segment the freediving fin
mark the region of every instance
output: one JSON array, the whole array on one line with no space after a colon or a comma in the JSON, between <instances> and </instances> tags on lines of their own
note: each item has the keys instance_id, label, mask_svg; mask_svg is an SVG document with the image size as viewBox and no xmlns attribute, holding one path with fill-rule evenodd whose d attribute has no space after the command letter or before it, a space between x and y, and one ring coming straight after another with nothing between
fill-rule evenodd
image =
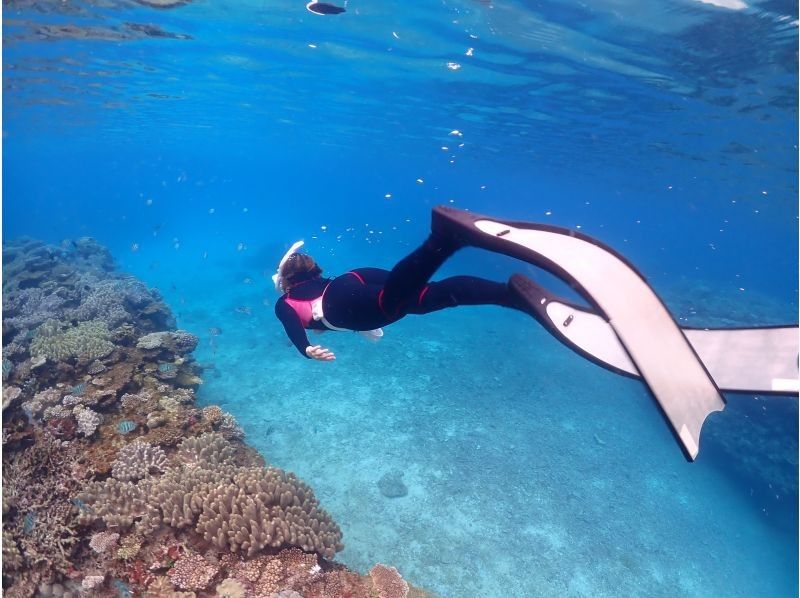
<instances>
[{"instance_id":1,"label":"freediving fin","mask_svg":"<svg viewBox=\"0 0 800 598\"><path fill-rule=\"evenodd\" d=\"M781 332L749 333L768 329L741 329L749 334L713 331L701 334L681 329L660 299L633 265L611 248L584 234L564 228L528 222L505 221L438 205L432 213L432 230L464 244L502 253L530 263L556 275L578 291L590 305L590 309L557 310L568 303L555 301L517 280L517 292L530 296L533 315L561 340L586 357L620 373L640 377L651 391L687 458L693 460L698 454L701 428L708 414L723 409L725 403L709 365L725 381L724 386L762 387L769 372L742 378L730 378L731 360L724 357L725 343L735 341L740 348L779 339L782 344L778 361L785 364L775 371L785 372L786 355L796 350L789 346L792 327L776 327ZM570 329L583 331L575 337L561 332ZM562 314L561 329L556 323ZM772 392L786 392L773 387Z\"/></svg>"},{"instance_id":2,"label":"freediving fin","mask_svg":"<svg viewBox=\"0 0 800 598\"><path fill-rule=\"evenodd\" d=\"M746 328L702 328L682 327L683 332L720 389L726 392L757 394L797 395L800 388L798 365L798 329L794 326L766 326ZM637 378L641 376L611 327L601 316L589 309L552 294L525 276L514 274L509 281L509 286L516 297L527 306L526 310L542 324L554 337L579 354L603 367L620 374Z\"/></svg>"}]
</instances>

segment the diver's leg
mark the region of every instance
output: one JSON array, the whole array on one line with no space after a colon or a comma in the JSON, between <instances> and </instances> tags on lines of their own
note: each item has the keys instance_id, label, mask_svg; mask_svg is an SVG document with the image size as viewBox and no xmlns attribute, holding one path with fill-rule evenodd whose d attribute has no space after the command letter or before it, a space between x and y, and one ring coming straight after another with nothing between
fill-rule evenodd
<instances>
[{"instance_id":1,"label":"diver's leg","mask_svg":"<svg viewBox=\"0 0 800 598\"><path fill-rule=\"evenodd\" d=\"M350 275L356 275L360 281L368 285L376 284L382 287L385 283L389 274L388 270L370 267L355 268L347 273Z\"/></svg>"},{"instance_id":2,"label":"diver's leg","mask_svg":"<svg viewBox=\"0 0 800 598\"><path fill-rule=\"evenodd\" d=\"M459 249L460 245L437 233L431 233L422 245L395 265L389 274L380 297L380 306L384 313L390 316L395 316L410 308L432 276L445 261Z\"/></svg>"},{"instance_id":3,"label":"diver's leg","mask_svg":"<svg viewBox=\"0 0 800 598\"><path fill-rule=\"evenodd\" d=\"M506 307L513 307L511 295L507 284L470 276L456 276L425 285L407 310L410 314L425 314L444 309L464 305L496 305Z\"/></svg>"}]
</instances>

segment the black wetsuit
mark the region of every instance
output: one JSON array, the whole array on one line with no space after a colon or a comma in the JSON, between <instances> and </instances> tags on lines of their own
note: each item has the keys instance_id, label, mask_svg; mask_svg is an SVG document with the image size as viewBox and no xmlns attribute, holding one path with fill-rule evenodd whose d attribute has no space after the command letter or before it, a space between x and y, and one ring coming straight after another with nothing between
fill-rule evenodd
<instances>
[{"instance_id":1,"label":"black wetsuit","mask_svg":"<svg viewBox=\"0 0 800 598\"><path fill-rule=\"evenodd\" d=\"M332 279L314 278L296 284L276 302L275 313L283 324L287 334L300 353L306 357L305 349L310 345L305 329L330 330L322 322L311 319L305 322L287 300L309 301L323 296L322 310L326 320L334 327L358 331L374 330L392 323L409 314L424 314L459 305L485 305L489 304L512 307L510 295L506 284L469 276L457 276L429 283L430 276L460 247L434 234L430 235L423 245L399 262L391 271L375 268L359 268Z\"/></svg>"}]
</instances>

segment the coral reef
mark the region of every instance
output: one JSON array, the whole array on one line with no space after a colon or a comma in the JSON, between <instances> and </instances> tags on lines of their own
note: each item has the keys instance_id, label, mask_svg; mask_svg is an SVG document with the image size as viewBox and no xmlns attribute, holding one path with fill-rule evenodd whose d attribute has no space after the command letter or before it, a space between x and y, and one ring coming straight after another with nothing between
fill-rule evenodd
<instances>
[{"instance_id":1,"label":"coral reef","mask_svg":"<svg viewBox=\"0 0 800 598\"><path fill-rule=\"evenodd\" d=\"M85 356L94 359L108 355L114 349L114 345L108 340L110 333L106 322L99 320L93 320L81 322L75 326L65 325L55 320L46 320L36 331L30 346L30 354L35 357L44 357L57 361L61 361L71 357Z\"/></svg>"},{"instance_id":2,"label":"coral reef","mask_svg":"<svg viewBox=\"0 0 800 598\"><path fill-rule=\"evenodd\" d=\"M219 548L253 555L267 547L277 548L292 545L332 558L342 547L340 530L325 511L321 509L310 488L294 476L276 468L234 466L235 448L218 433L206 433L199 437L184 439L163 475L146 477L151 465L139 465L154 448L139 440L123 449L112 470L114 478L90 484L79 497L109 528L124 529L134 524L144 533L149 533L164 524L177 528L192 527L207 540ZM164 466L164 459L159 457L157 469ZM121 463L122 477L115 473ZM145 478L138 483L125 481Z\"/></svg>"},{"instance_id":3,"label":"coral reef","mask_svg":"<svg viewBox=\"0 0 800 598\"><path fill-rule=\"evenodd\" d=\"M401 576L396 568L380 564L376 564L369 572L376 590L378 594L379 598L406 598L409 591L409 585Z\"/></svg>"},{"instance_id":4,"label":"coral reef","mask_svg":"<svg viewBox=\"0 0 800 598\"><path fill-rule=\"evenodd\" d=\"M161 448L153 446L141 439L137 440L121 449L112 467L112 477L122 481L135 481L141 479L154 472L162 472L166 461L166 454Z\"/></svg>"},{"instance_id":5,"label":"coral reef","mask_svg":"<svg viewBox=\"0 0 800 598\"><path fill-rule=\"evenodd\" d=\"M116 548L120 536L118 533L107 531L99 532L93 535L90 540L89 545L95 552L99 554Z\"/></svg>"},{"instance_id":6,"label":"coral reef","mask_svg":"<svg viewBox=\"0 0 800 598\"><path fill-rule=\"evenodd\" d=\"M232 416L215 406L195 407L195 389L202 381L192 354L198 337L176 329L174 318L157 293L115 270L110 254L90 238L84 238L52 246L28 239L4 245L3 318L3 593L11 597L51 596L250 597L376 598L405 588L409 597L426 595L409 587L391 567L363 576L331 561L342 547L340 528L321 507L311 488L292 474L265 464L262 457L241 441L245 434Z\"/></svg>"},{"instance_id":7,"label":"coral reef","mask_svg":"<svg viewBox=\"0 0 800 598\"><path fill-rule=\"evenodd\" d=\"M175 586L183 589L200 590L206 588L215 577L219 571L219 567L212 565L201 556L196 554L188 554L180 557L166 575Z\"/></svg>"}]
</instances>

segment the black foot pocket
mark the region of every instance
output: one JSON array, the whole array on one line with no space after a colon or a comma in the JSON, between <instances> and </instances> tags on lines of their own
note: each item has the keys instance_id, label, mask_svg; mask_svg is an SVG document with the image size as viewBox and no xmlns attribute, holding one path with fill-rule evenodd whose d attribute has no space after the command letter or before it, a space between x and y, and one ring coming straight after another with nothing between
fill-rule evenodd
<instances>
[{"instance_id":1,"label":"black foot pocket","mask_svg":"<svg viewBox=\"0 0 800 598\"><path fill-rule=\"evenodd\" d=\"M539 320L542 318L547 300L544 292L535 282L523 275L518 273L512 275L508 282L508 287L511 295L512 303L512 307L529 315Z\"/></svg>"}]
</instances>

